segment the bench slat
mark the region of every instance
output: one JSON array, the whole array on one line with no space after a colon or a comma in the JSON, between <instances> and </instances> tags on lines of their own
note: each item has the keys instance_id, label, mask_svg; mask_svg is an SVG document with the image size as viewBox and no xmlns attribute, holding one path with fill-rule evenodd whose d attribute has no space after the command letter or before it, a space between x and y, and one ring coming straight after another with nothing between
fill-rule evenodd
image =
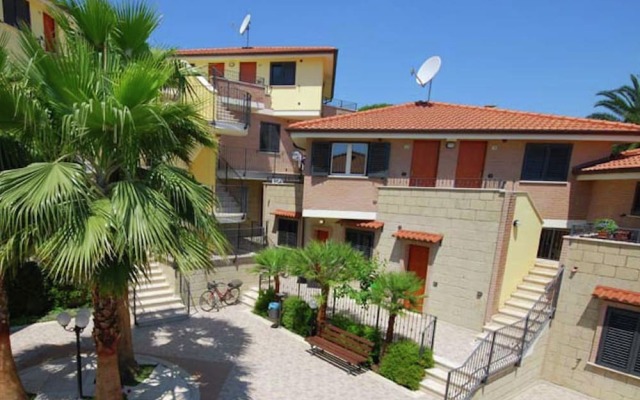
<instances>
[{"instance_id":1,"label":"bench slat","mask_svg":"<svg viewBox=\"0 0 640 400\"><path fill-rule=\"evenodd\" d=\"M368 346L355 341L354 342L352 338L332 332L328 330L324 330L326 331L321 332L320 336L334 343L340 344L343 347L353 351L364 356L368 356L372 350L372 346Z\"/></svg>"},{"instance_id":2,"label":"bench slat","mask_svg":"<svg viewBox=\"0 0 640 400\"><path fill-rule=\"evenodd\" d=\"M308 340L309 343L330 353L333 354L342 359L353 364L359 364L367 361L367 358L352 352L322 338L314 337L315 340Z\"/></svg>"},{"instance_id":3,"label":"bench slat","mask_svg":"<svg viewBox=\"0 0 640 400\"><path fill-rule=\"evenodd\" d=\"M370 341L329 324L324 324L316 336L306 338L306 341L313 346L328 352L352 364L360 364L367 361L373 349L374 344Z\"/></svg>"},{"instance_id":4,"label":"bench slat","mask_svg":"<svg viewBox=\"0 0 640 400\"><path fill-rule=\"evenodd\" d=\"M369 347L373 347L374 343L364 338L347 331L334 326L329 324L325 324L324 327L329 330L348 337Z\"/></svg>"}]
</instances>

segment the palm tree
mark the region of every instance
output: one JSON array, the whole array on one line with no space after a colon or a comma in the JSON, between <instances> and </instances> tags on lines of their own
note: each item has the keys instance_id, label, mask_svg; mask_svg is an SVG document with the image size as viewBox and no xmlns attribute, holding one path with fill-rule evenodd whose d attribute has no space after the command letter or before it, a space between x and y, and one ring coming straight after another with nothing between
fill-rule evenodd
<instances>
[{"instance_id":1,"label":"palm tree","mask_svg":"<svg viewBox=\"0 0 640 400\"><path fill-rule=\"evenodd\" d=\"M605 120L640 124L640 84L636 75L630 75L631 85L625 85L613 90L598 91L597 95L603 97L594 106L606 108L607 112L599 112L589 115L588 118L600 119Z\"/></svg>"},{"instance_id":2,"label":"palm tree","mask_svg":"<svg viewBox=\"0 0 640 400\"><path fill-rule=\"evenodd\" d=\"M256 273L261 274L265 274L274 278L275 293L280 293L280 276L288 271L289 254L291 253L292 249L281 247L269 247L256 254L255 259L256 267L252 270Z\"/></svg>"},{"instance_id":3,"label":"palm tree","mask_svg":"<svg viewBox=\"0 0 640 400\"><path fill-rule=\"evenodd\" d=\"M224 253L226 242L211 214L215 204L213 194L208 188L198 183L186 172L172 165L177 156L185 161L196 145L212 146L209 128L189 102L168 100L169 86L173 81L174 64L155 54L130 56L145 45L120 37L121 28L113 28L114 20L105 0L87 0L84 4L66 0L65 5L81 7L86 12L84 23L66 22L63 15L58 17L67 31L65 43L57 43L55 53L46 53L32 33L22 33L23 55L16 64L24 79L13 85L12 98L19 113L0 112L0 121L15 122L15 115L27 116L15 134L29 148L38 149L41 162L0 173L0 232L29 232L36 238L35 255L54 278L92 286L94 314L94 337L98 360L96 399L112 399L121 397L121 382L118 370L118 345L125 328L118 323L118 307L124 305L129 284L148 274L149 257L172 257L180 271L211 268L211 252ZM141 6L122 4L114 9L122 15L134 16ZM84 24L89 35L73 33ZM127 51L119 52L116 43L120 43Z\"/></svg>"},{"instance_id":4,"label":"palm tree","mask_svg":"<svg viewBox=\"0 0 640 400\"><path fill-rule=\"evenodd\" d=\"M331 241L323 242L313 241L303 248L292 250L290 261L291 272L295 274L317 282L321 287L320 304L317 317L318 327L326 320L328 298L331 287L338 287L348 285L364 276L371 275L374 264L369 262L360 251L353 249L349 244L337 243Z\"/></svg>"},{"instance_id":5,"label":"palm tree","mask_svg":"<svg viewBox=\"0 0 640 400\"><path fill-rule=\"evenodd\" d=\"M400 271L402 272L385 272L377 276L370 289L370 296L371 302L388 311L389 315L384 345L382 351L383 355L387 346L392 342L396 318L410 308L416 307L424 296L415 294L422 288L423 281L412 272Z\"/></svg>"}]
</instances>

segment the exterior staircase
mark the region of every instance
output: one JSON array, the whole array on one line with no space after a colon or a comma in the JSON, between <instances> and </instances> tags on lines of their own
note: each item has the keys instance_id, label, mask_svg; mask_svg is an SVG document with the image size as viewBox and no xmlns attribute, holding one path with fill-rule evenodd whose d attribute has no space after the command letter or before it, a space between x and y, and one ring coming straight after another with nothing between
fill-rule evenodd
<instances>
[{"instance_id":1,"label":"exterior staircase","mask_svg":"<svg viewBox=\"0 0 640 400\"><path fill-rule=\"evenodd\" d=\"M224 224L243 222L246 218L246 213L242 211L242 206L238 202L228 191L223 185L216 185L215 191L218 201L218 206L214 213L219 223Z\"/></svg>"},{"instance_id":2,"label":"exterior staircase","mask_svg":"<svg viewBox=\"0 0 640 400\"><path fill-rule=\"evenodd\" d=\"M450 370L456 368L454 364L444 358L434 355L435 367L426 370L426 375L420 384L421 390L439 398L444 398L446 389L446 385L448 374Z\"/></svg>"},{"instance_id":3,"label":"exterior staircase","mask_svg":"<svg viewBox=\"0 0 640 400\"><path fill-rule=\"evenodd\" d=\"M240 298L240 302L253 309L253 308L258 297L259 291L258 287L254 286L242 292L242 294Z\"/></svg>"},{"instance_id":4,"label":"exterior staircase","mask_svg":"<svg viewBox=\"0 0 640 400\"><path fill-rule=\"evenodd\" d=\"M483 328L483 332L476 337L479 339L485 338L487 332L493 332L505 326L510 325L526 317L528 313L545 290L546 285L551 282L558 272L559 268L559 262L550 260L537 259L535 265L524 278L522 283L517 286L517 289L499 310Z\"/></svg>"},{"instance_id":5,"label":"exterior staircase","mask_svg":"<svg viewBox=\"0 0 640 400\"><path fill-rule=\"evenodd\" d=\"M154 261L150 265L150 269L148 279L142 278L139 283L135 288L135 298L133 288L130 288L129 300L131 313L135 312L135 320L138 325L143 325L153 323L186 318L189 316L188 311L180 298L175 294L173 289L167 280L164 274L160 263Z\"/></svg>"}]
</instances>

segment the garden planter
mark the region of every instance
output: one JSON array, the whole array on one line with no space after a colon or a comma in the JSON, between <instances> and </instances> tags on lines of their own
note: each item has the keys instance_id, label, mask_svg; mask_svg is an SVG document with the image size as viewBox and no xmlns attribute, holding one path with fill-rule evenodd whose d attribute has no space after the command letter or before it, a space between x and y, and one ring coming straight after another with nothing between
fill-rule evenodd
<instances>
[{"instance_id":1,"label":"garden planter","mask_svg":"<svg viewBox=\"0 0 640 400\"><path fill-rule=\"evenodd\" d=\"M624 230L619 230L615 233L614 237L616 240L623 241L629 241L630 231Z\"/></svg>"}]
</instances>

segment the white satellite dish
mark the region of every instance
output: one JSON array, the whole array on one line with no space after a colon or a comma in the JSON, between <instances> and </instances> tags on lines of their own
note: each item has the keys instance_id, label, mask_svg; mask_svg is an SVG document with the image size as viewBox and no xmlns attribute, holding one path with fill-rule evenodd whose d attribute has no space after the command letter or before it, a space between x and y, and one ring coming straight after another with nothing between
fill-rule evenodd
<instances>
[{"instance_id":1,"label":"white satellite dish","mask_svg":"<svg viewBox=\"0 0 640 400\"><path fill-rule=\"evenodd\" d=\"M425 87L429 83L429 87L428 102L430 99L432 82L435 77L439 71L441 66L441 58L438 56L432 56L424 62L416 73L412 69L412 75L415 75L417 84L418 83L421 87Z\"/></svg>"},{"instance_id":2,"label":"white satellite dish","mask_svg":"<svg viewBox=\"0 0 640 400\"><path fill-rule=\"evenodd\" d=\"M239 31L240 35L245 35L243 34L247 33L247 43L246 47L249 47L249 34L251 19L251 14L247 14L244 18L241 24Z\"/></svg>"}]
</instances>

